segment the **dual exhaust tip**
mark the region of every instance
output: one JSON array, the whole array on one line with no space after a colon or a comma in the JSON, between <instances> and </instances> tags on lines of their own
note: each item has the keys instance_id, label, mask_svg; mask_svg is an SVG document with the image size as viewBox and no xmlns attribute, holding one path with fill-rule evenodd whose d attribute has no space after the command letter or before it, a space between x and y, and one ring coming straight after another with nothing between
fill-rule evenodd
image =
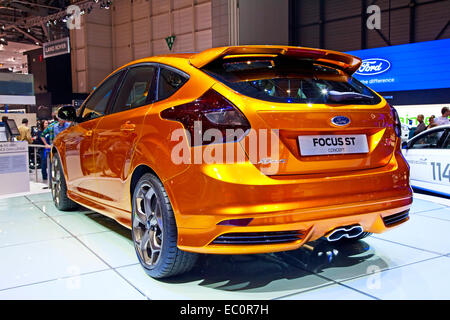
<instances>
[{"instance_id":1,"label":"dual exhaust tip","mask_svg":"<svg viewBox=\"0 0 450 320\"><path fill-rule=\"evenodd\" d=\"M330 242L338 241L339 240L343 238L349 238L347 239L355 238L362 234L364 232L362 227L359 225L353 225L349 226L339 227L333 230L324 237Z\"/></svg>"}]
</instances>

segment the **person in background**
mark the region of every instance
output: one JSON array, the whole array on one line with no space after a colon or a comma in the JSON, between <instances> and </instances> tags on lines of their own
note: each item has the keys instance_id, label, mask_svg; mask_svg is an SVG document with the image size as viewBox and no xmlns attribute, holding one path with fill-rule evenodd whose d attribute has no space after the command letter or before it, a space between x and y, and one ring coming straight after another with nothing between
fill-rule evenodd
<instances>
[{"instance_id":1,"label":"person in background","mask_svg":"<svg viewBox=\"0 0 450 320\"><path fill-rule=\"evenodd\" d=\"M31 136L31 130L28 126L28 119L24 118L22 121L22 126L21 124L18 128L20 135L18 138L19 141L28 141L29 145L33 143L33 140Z\"/></svg>"},{"instance_id":2,"label":"person in background","mask_svg":"<svg viewBox=\"0 0 450 320\"><path fill-rule=\"evenodd\" d=\"M414 136L415 136L424 131L428 128L427 127L424 122L424 116L423 114L419 114L417 117L417 120L419 123L416 128L414 132Z\"/></svg>"},{"instance_id":3,"label":"person in background","mask_svg":"<svg viewBox=\"0 0 450 320\"><path fill-rule=\"evenodd\" d=\"M37 136L38 138L36 144L43 145L46 147L44 148L40 148L41 170L42 174L42 178L45 182L48 178L47 169L47 155L50 151L51 146L48 142L49 138L49 134L45 135L44 136L44 132L48 127L48 121L46 120L41 120L38 126L39 131Z\"/></svg>"},{"instance_id":4,"label":"person in background","mask_svg":"<svg viewBox=\"0 0 450 320\"><path fill-rule=\"evenodd\" d=\"M443 107L441 110L442 116L435 119L435 123L438 125L443 125L450 124L450 120L448 118L450 115L450 109L447 107Z\"/></svg>"},{"instance_id":5,"label":"person in background","mask_svg":"<svg viewBox=\"0 0 450 320\"><path fill-rule=\"evenodd\" d=\"M42 134L44 136L48 138L47 141L47 142L50 146L53 142L55 136L54 133L54 129L55 125L53 122L51 123L48 122L48 124L46 128L44 130Z\"/></svg>"},{"instance_id":6,"label":"person in background","mask_svg":"<svg viewBox=\"0 0 450 320\"><path fill-rule=\"evenodd\" d=\"M58 120L57 116L57 112L55 111L53 112L52 113L52 119L54 123L55 121L55 124Z\"/></svg>"},{"instance_id":7,"label":"person in background","mask_svg":"<svg viewBox=\"0 0 450 320\"><path fill-rule=\"evenodd\" d=\"M409 118L407 127L408 129L408 139L410 139L414 136L415 128L416 127L413 127L412 119L410 119Z\"/></svg>"},{"instance_id":8,"label":"person in background","mask_svg":"<svg viewBox=\"0 0 450 320\"><path fill-rule=\"evenodd\" d=\"M58 122L58 124L53 127L54 134L54 138L56 138L57 135L66 129L70 126L70 123L69 123L64 120L59 119Z\"/></svg>"},{"instance_id":9,"label":"person in background","mask_svg":"<svg viewBox=\"0 0 450 320\"><path fill-rule=\"evenodd\" d=\"M48 125L46 129L44 131L44 135L49 137L48 144L51 145L58 134L69 127L70 123L67 122L56 118L56 121L55 121Z\"/></svg>"},{"instance_id":10,"label":"person in background","mask_svg":"<svg viewBox=\"0 0 450 320\"><path fill-rule=\"evenodd\" d=\"M431 115L429 119L429 123L427 127L427 129L429 129L436 126L436 123L434 122L435 118L435 115Z\"/></svg>"},{"instance_id":11,"label":"person in background","mask_svg":"<svg viewBox=\"0 0 450 320\"><path fill-rule=\"evenodd\" d=\"M6 126L8 118L7 116L2 116L2 118L1 122L5 124ZM7 139L10 139L10 137L7 137Z\"/></svg>"}]
</instances>

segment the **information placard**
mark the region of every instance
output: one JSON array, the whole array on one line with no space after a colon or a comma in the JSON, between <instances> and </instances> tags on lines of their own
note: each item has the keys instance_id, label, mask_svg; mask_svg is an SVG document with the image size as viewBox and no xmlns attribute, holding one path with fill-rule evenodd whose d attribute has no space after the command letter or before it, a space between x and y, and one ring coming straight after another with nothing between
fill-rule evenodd
<instances>
[{"instance_id":1,"label":"information placard","mask_svg":"<svg viewBox=\"0 0 450 320\"><path fill-rule=\"evenodd\" d=\"M30 186L28 162L28 143L24 140L19 142L0 142L0 195L5 194L27 192L30 190Z\"/></svg>"}]
</instances>

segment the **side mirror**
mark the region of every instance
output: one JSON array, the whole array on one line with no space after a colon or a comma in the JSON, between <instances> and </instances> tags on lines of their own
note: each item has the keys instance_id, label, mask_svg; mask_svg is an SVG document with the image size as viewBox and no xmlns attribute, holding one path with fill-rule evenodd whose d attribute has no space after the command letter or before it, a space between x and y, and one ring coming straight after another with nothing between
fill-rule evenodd
<instances>
[{"instance_id":1,"label":"side mirror","mask_svg":"<svg viewBox=\"0 0 450 320\"><path fill-rule=\"evenodd\" d=\"M59 108L57 114L57 116L59 119L71 122L78 122L78 118L76 113L76 109L72 106L68 105L70 106L64 106Z\"/></svg>"},{"instance_id":2,"label":"side mirror","mask_svg":"<svg viewBox=\"0 0 450 320\"><path fill-rule=\"evenodd\" d=\"M402 149L408 149L408 145L407 141L404 141L404 143L403 141L401 145Z\"/></svg>"}]
</instances>

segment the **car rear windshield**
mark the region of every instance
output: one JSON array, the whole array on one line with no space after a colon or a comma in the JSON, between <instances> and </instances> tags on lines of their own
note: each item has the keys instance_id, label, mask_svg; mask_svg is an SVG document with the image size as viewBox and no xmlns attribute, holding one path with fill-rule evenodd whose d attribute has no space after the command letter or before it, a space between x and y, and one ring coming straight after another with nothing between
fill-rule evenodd
<instances>
[{"instance_id":1,"label":"car rear windshield","mask_svg":"<svg viewBox=\"0 0 450 320\"><path fill-rule=\"evenodd\" d=\"M354 104L372 105L380 103L381 99L371 90L354 78L335 68L306 59L297 59L279 56L266 58L267 57L220 59L205 66L202 70L234 90L244 95L269 102L288 103Z\"/></svg>"}]
</instances>

